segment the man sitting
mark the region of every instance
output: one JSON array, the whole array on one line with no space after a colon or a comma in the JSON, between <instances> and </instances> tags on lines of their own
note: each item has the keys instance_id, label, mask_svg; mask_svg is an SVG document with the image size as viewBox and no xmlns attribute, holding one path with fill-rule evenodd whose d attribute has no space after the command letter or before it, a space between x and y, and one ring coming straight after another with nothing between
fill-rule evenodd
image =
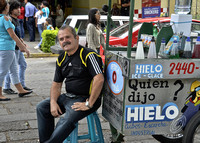
<instances>
[{"instance_id":1,"label":"man sitting","mask_svg":"<svg viewBox=\"0 0 200 143\"><path fill-rule=\"evenodd\" d=\"M37 114L38 122L39 138L41 143L62 143L66 138L74 129L77 122L90 114L95 111L99 108L101 104L101 100L100 93L103 86L104 80L102 62L101 58L96 52L91 49L86 48L79 45L79 37L76 32L72 27L66 25L66 26L61 27L58 33L58 37L59 43L64 52L58 57L56 65L56 69L55 74L50 93L50 98L43 101L37 105ZM59 120L55 128L54 127L54 118L59 116L63 114L65 113L64 117ZM65 85L66 93L61 95L62 84L65 79Z\"/></svg>"}]
</instances>

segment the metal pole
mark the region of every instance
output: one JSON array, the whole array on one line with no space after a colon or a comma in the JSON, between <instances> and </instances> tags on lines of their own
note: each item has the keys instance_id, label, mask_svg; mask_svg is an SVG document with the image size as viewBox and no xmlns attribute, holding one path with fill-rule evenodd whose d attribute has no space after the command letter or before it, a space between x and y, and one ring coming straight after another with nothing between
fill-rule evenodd
<instances>
[{"instance_id":1,"label":"metal pole","mask_svg":"<svg viewBox=\"0 0 200 143\"><path fill-rule=\"evenodd\" d=\"M197 19L197 13L198 15L197 10L197 0L196 1L196 6L195 15L195 19Z\"/></svg>"},{"instance_id":2,"label":"metal pole","mask_svg":"<svg viewBox=\"0 0 200 143\"><path fill-rule=\"evenodd\" d=\"M133 18L134 4L134 0L131 0L130 7L130 12L129 16L130 14L129 25L129 31L128 42L127 57L130 58L131 57L131 53L132 41L132 32L133 22Z\"/></svg>"},{"instance_id":3,"label":"metal pole","mask_svg":"<svg viewBox=\"0 0 200 143\"><path fill-rule=\"evenodd\" d=\"M168 0L168 15L166 16L170 17L170 0Z\"/></svg>"},{"instance_id":4,"label":"metal pole","mask_svg":"<svg viewBox=\"0 0 200 143\"><path fill-rule=\"evenodd\" d=\"M106 49L104 50L109 49L109 38L110 26L111 18L110 20L111 14L111 0L109 0L108 5L108 10L107 19L107 23L106 36Z\"/></svg>"}]
</instances>

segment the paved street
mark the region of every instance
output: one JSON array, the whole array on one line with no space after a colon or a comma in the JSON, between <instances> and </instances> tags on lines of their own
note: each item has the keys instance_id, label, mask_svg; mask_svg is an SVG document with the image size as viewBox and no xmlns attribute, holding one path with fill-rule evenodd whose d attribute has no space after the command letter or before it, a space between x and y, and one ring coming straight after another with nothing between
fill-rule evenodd
<instances>
[{"instance_id":1,"label":"paved street","mask_svg":"<svg viewBox=\"0 0 200 143\"><path fill-rule=\"evenodd\" d=\"M26 60L28 65L26 73L26 85L31 88L35 91L30 95L20 99L17 95L5 95L11 98L11 101L4 102L0 101L0 143L37 143L38 141L37 123L36 114L36 104L44 99L49 97L50 89L54 74L56 57L41 57L40 52L43 53L39 50L35 50L33 47L38 43L38 41L30 43L26 43L30 46L30 51L36 55L40 55L38 58L27 58ZM110 139L111 135L109 128L109 124L101 115L102 110L101 107L98 111L101 122L102 127L105 140L105 143L111 143ZM146 137L133 138L125 137L126 143L153 143L157 142L150 136L144 136ZM84 118L79 124L79 133L81 134L87 131L87 124ZM84 141L79 142L84 143L87 141L85 139ZM17 90L13 87L12 87L15 91ZM63 90L64 93L64 87Z\"/></svg>"}]
</instances>

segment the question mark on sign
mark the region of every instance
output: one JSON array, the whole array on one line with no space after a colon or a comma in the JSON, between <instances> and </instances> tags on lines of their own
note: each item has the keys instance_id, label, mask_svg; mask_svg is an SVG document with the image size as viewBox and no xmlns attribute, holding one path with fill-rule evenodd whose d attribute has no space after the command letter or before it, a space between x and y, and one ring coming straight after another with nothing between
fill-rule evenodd
<instances>
[{"instance_id":1,"label":"question mark on sign","mask_svg":"<svg viewBox=\"0 0 200 143\"><path fill-rule=\"evenodd\" d=\"M184 88L184 85L181 80L176 80L174 83L174 85L180 84L180 88L174 93L174 97L173 100L176 101L177 99L178 92Z\"/></svg>"}]
</instances>

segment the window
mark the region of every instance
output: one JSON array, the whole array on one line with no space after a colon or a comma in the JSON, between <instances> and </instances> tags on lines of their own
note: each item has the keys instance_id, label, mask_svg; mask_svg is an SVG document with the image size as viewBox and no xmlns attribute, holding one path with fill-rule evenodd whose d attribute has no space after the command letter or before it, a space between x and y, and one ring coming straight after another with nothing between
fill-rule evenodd
<instances>
[{"instance_id":1,"label":"window","mask_svg":"<svg viewBox=\"0 0 200 143\"><path fill-rule=\"evenodd\" d=\"M110 31L114 29L115 28L119 27L120 25L119 21L112 21L114 22L110 24ZM103 33L106 33L107 21L101 21L101 26Z\"/></svg>"},{"instance_id":2,"label":"window","mask_svg":"<svg viewBox=\"0 0 200 143\"><path fill-rule=\"evenodd\" d=\"M129 30L129 23L128 23L126 24L125 24L122 26L118 28L111 32L110 36L119 37ZM142 24L138 22L134 22L133 24L133 28L136 27L136 26Z\"/></svg>"},{"instance_id":3,"label":"window","mask_svg":"<svg viewBox=\"0 0 200 143\"><path fill-rule=\"evenodd\" d=\"M86 31L88 20L77 20L77 22L75 26L75 29L78 35L85 36L86 35Z\"/></svg>"},{"instance_id":4,"label":"window","mask_svg":"<svg viewBox=\"0 0 200 143\"><path fill-rule=\"evenodd\" d=\"M192 24L191 31L197 33L199 33L200 35L200 23L194 22L192 22Z\"/></svg>"},{"instance_id":5,"label":"window","mask_svg":"<svg viewBox=\"0 0 200 143\"><path fill-rule=\"evenodd\" d=\"M65 25L69 25L72 19L66 19L64 22Z\"/></svg>"}]
</instances>

